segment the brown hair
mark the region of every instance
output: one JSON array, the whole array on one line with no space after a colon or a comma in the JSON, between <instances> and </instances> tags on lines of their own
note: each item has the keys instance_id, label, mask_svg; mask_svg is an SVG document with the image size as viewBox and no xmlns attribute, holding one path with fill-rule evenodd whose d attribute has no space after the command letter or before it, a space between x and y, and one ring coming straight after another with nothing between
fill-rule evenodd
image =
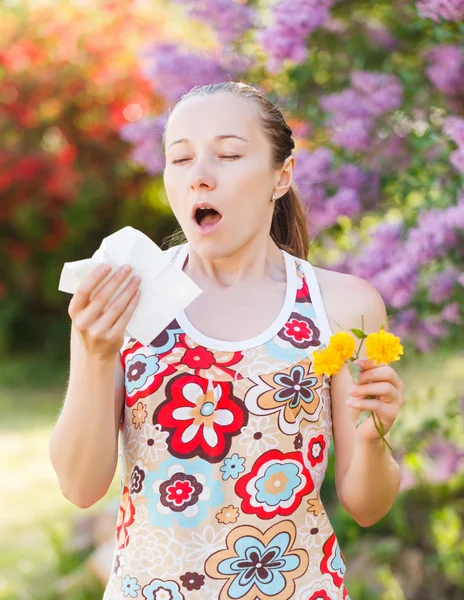
<instances>
[{"instance_id":1,"label":"brown hair","mask_svg":"<svg viewBox=\"0 0 464 600\"><path fill-rule=\"evenodd\" d=\"M287 124L282 113L267 97L254 87L244 83L231 81L194 87L180 98L178 102L193 96L204 95L226 92L254 100L260 108L260 123L264 133L272 147L272 166L275 170L281 168L286 158L290 156L295 145L292 136L292 130ZM281 197L274 202L275 206L271 226L270 234L275 243L281 248L299 258L307 259L309 251L310 241L306 218L306 212L293 183L288 191ZM187 241L183 232L180 228L163 240L171 246L180 244ZM165 132L163 131L162 141L163 153L165 149Z\"/></svg>"}]
</instances>

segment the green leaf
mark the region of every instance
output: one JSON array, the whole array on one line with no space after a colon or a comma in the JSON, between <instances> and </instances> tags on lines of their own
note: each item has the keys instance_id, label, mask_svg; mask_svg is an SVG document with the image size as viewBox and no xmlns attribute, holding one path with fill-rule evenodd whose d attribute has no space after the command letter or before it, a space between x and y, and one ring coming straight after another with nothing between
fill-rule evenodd
<instances>
[{"instance_id":1,"label":"green leaf","mask_svg":"<svg viewBox=\"0 0 464 600\"><path fill-rule=\"evenodd\" d=\"M360 415L356 423L356 428L357 428L367 419L371 416L371 412L373 411L367 410L363 410Z\"/></svg>"},{"instance_id":2,"label":"green leaf","mask_svg":"<svg viewBox=\"0 0 464 600\"><path fill-rule=\"evenodd\" d=\"M356 328L350 329L350 331L359 339L364 339L368 336L361 330Z\"/></svg>"}]
</instances>

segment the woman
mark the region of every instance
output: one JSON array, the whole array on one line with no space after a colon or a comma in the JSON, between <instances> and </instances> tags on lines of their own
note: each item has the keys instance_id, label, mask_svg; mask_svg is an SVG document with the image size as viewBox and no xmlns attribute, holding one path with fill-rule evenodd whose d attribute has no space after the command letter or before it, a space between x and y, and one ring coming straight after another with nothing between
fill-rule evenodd
<instances>
[{"instance_id":1,"label":"woman","mask_svg":"<svg viewBox=\"0 0 464 600\"><path fill-rule=\"evenodd\" d=\"M292 133L279 110L255 88L241 83L230 82L191 89L172 110L163 137L166 159L164 182L169 202L187 240L168 249L167 253L204 291L147 347L131 337L123 339L123 331L137 303L137 280L102 314L102 309L127 274L120 269L90 302L90 293L106 273L94 271L71 299L69 313L72 319L70 380L64 407L52 437L51 454L64 496L85 508L103 497L115 474L119 428L121 433L122 489L112 573L103 598L286 600L290 598L309 600L349 598L344 582L345 561L320 497L332 433L336 457L336 488L342 505L362 527L373 525L389 511L399 487L399 467L389 452L385 452L371 417L356 429L360 409L375 409L388 433L402 403L403 384L392 367L364 361L358 387L354 385L346 367L332 377L314 375L311 354L328 342L335 322L347 329L359 326L360 315L365 314L365 331L377 331L387 315L380 294L369 283L356 277L317 268L307 261L309 246L306 218L292 185L294 163ZM107 418L114 406L114 420ZM363 399L371 393L377 400Z\"/></svg>"}]
</instances>

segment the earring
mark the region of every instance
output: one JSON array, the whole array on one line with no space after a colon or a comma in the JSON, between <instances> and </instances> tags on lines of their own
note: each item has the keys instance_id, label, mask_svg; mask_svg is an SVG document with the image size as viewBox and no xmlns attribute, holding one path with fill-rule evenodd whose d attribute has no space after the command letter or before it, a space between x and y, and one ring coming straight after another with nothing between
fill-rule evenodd
<instances>
[{"instance_id":1,"label":"earring","mask_svg":"<svg viewBox=\"0 0 464 600\"><path fill-rule=\"evenodd\" d=\"M274 202L277 198L277 193L274 193L272 197L272 199Z\"/></svg>"}]
</instances>

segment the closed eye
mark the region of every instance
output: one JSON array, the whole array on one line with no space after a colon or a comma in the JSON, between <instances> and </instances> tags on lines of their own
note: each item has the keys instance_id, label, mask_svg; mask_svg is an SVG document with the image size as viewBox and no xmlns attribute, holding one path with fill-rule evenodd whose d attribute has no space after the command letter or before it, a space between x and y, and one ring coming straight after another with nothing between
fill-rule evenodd
<instances>
[{"instance_id":1,"label":"closed eye","mask_svg":"<svg viewBox=\"0 0 464 600\"><path fill-rule=\"evenodd\" d=\"M233 159L234 160L239 158L242 156L236 155L220 155L219 158ZM184 159L180 159L172 161L172 164L179 164L191 159L185 158Z\"/></svg>"}]
</instances>

